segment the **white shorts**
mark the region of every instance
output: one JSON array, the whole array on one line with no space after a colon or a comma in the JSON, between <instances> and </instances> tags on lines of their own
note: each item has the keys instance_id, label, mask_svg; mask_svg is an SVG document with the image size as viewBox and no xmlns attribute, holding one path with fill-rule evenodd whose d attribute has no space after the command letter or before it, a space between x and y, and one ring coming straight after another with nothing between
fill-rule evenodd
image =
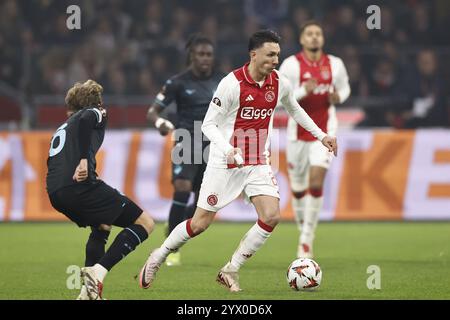
<instances>
[{"instance_id":1,"label":"white shorts","mask_svg":"<svg viewBox=\"0 0 450 320\"><path fill-rule=\"evenodd\" d=\"M226 206L240 195L243 191L248 198L259 195L266 195L275 197L279 199L279 192L276 180L269 165L252 165L241 168L234 168L230 169L224 168L214 168L207 166L204 175L200 190L199 198L197 206L206 210L216 212Z\"/></svg>"},{"instance_id":2,"label":"white shorts","mask_svg":"<svg viewBox=\"0 0 450 320\"><path fill-rule=\"evenodd\" d=\"M293 141L289 140L287 144L287 151L288 170L289 178L292 190L296 192L302 191L307 189L309 182L309 170L310 166L319 166L328 169L331 163L333 155L320 141L305 141L299 140Z\"/></svg>"}]
</instances>

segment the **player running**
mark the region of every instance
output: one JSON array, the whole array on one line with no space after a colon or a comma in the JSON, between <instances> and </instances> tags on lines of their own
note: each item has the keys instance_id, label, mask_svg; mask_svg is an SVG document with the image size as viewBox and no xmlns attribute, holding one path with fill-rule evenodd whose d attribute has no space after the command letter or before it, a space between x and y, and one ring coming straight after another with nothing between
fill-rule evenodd
<instances>
[{"instance_id":1,"label":"player running","mask_svg":"<svg viewBox=\"0 0 450 320\"><path fill-rule=\"evenodd\" d=\"M332 136L336 136L337 122L335 104L344 102L350 96L350 87L346 69L341 59L323 52L324 38L322 28L317 22L312 21L307 23L302 27L300 35L300 43L304 50L284 60L280 67L280 71L288 78L294 90L294 97L319 127L325 132ZM292 202L296 220L300 233L297 254L298 258L313 258L313 243L320 213L323 203L323 187L326 173L332 160L332 156L313 135L297 124L294 119L290 118L288 124L288 135L287 152L288 170L293 198Z\"/></svg>"},{"instance_id":2,"label":"player running","mask_svg":"<svg viewBox=\"0 0 450 320\"><path fill-rule=\"evenodd\" d=\"M209 159L201 187L197 208L193 217L179 224L159 248L153 251L141 270L139 282L142 288L150 288L157 272L169 253L176 250L189 240L207 229L213 220L217 211L229 204L243 191L256 208L258 219L255 225L246 233L230 260L218 273L217 281L233 292L241 290L238 277L238 270L266 241L279 221L280 217L278 187L268 161L268 146L274 110L278 104L282 104L294 118L298 122L320 140L332 152L338 152L335 138L326 135L310 118L294 99L289 82L275 70L280 54L279 37L274 31L264 30L252 35L249 41L250 62L230 73L222 80L210 104L201 129L211 142Z\"/></svg>"},{"instance_id":3,"label":"player running","mask_svg":"<svg viewBox=\"0 0 450 320\"><path fill-rule=\"evenodd\" d=\"M167 80L148 112L148 118L156 127L163 136L167 135L175 126L167 120L159 117L159 113L175 101L177 108L177 129L185 129L189 133L190 139L183 138L175 142L173 154L179 155L181 160L189 158L187 162L177 161L172 156L172 181L174 188L173 200L169 214L168 228L166 236L168 236L177 225L192 216L194 209L187 206L192 190L195 194L195 203L197 202L201 183L206 166L204 154L206 149L209 145L209 140L203 138L200 128L202 122L208 109L209 103L220 81L224 75L213 70L214 58L214 50L213 43L207 38L198 34L191 36L186 45L189 66L185 71ZM167 258L166 264L170 266L181 265L180 251L171 253ZM198 127L197 137L194 133L196 123ZM186 152L191 155L186 156Z\"/></svg>"},{"instance_id":4,"label":"player running","mask_svg":"<svg viewBox=\"0 0 450 320\"><path fill-rule=\"evenodd\" d=\"M85 267L81 269L83 284L78 300L101 300L104 278L114 265L119 262L145 240L154 228L154 223L151 217L127 197L97 178L95 156L103 141L107 119L105 110L102 106L102 87L94 81L89 80L84 83L76 83L68 92L65 100L69 110L69 119L57 129L52 139L47 162L48 170L46 179L47 191L52 205L57 211L61 212L80 227L91 226L91 233L86 244L86 254ZM116 237L105 254L105 248L112 225L124 228Z\"/></svg>"}]
</instances>

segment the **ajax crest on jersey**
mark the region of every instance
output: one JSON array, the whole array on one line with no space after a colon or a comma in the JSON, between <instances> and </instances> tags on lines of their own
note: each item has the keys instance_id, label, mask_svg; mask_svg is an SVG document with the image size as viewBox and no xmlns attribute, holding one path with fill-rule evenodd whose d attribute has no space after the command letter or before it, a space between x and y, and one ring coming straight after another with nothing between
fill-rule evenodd
<instances>
[{"instance_id":1,"label":"ajax crest on jersey","mask_svg":"<svg viewBox=\"0 0 450 320\"><path fill-rule=\"evenodd\" d=\"M267 91L265 94L265 100L270 103L271 102L275 99L275 93L272 91Z\"/></svg>"}]
</instances>

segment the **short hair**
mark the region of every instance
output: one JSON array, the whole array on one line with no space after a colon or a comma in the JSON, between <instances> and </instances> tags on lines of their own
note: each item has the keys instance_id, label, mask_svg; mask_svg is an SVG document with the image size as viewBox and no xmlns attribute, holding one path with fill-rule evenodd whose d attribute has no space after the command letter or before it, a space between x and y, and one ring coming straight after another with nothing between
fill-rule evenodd
<instances>
[{"instance_id":1,"label":"short hair","mask_svg":"<svg viewBox=\"0 0 450 320\"><path fill-rule=\"evenodd\" d=\"M274 31L267 29L265 30L261 30L256 32L250 37L248 45L248 50L249 52L255 49L257 49L264 45L263 44L267 42L280 43L281 39L281 37Z\"/></svg>"},{"instance_id":2,"label":"short hair","mask_svg":"<svg viewBox=\"0 0 450 320\"><path fill-rule=\"evenodd\" d=\"M309 20L302 24L302 25L300 29L300 37L306 29L308 27L313 25L317 26L322 29L323 29L322 25L316 20Z\"/></svg>"},{"instance_id":3,"label":"short hair","mask_svg":"<svg viewBox=\"0 0 450 320\"><path fill-rule=\"evenodd\" d=\"M214 46L213 42L208 38L200 33L194 33L196 34L191 34L188 39L185 46L185 50L187 51L187 59L186 63L189 64L190 62L190 57L193 50L196 46L204 44Z\"/></svg>"},{"instance_id":4,"label":"short hair","mask_svg":"<svg viewBox=\"0 0 450 320\"><path fill-rule=\"evenodd\" d=\"M73 87L69 89L65 98L65 102L70 112L75 112L82 109L86 107L98 106L102 104L102 97L103 87L96 82L92 80L87 80L86 82L82 83L79 82L75 83Z\"/></svg>"}]
</instances>

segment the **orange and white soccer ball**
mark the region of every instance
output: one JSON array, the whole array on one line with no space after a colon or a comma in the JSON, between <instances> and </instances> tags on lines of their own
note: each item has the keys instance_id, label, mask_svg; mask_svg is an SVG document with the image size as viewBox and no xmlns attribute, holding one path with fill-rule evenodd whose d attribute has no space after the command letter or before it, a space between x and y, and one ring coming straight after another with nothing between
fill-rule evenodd
<instances>
[{"instance_id":1,"label":"orange and white soccer ball","mask_svg":"<svg viewBox=\"0 0 450 320\"><path fill-rule=\"evenodd\" d=\"M293 290L300 291L309 291L317 289L320 285L322 280L322 272L320 266L314 260L306 258L300 258L293 261L289 266L287 273L287 280L289 285Z\"/></svg>"}]
</instances>

